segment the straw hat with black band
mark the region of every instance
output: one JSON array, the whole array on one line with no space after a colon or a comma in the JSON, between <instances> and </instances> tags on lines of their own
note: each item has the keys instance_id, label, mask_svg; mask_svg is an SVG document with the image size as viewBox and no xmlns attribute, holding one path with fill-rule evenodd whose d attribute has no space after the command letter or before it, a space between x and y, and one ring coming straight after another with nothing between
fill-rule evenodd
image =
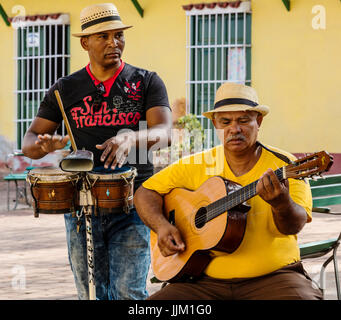
<instances>
[{"instance_id":1,"label":"straw hat with black band","mask_svg":"<svg viewBox=\"0 0 341 320\"><path fill-rule=\"evenodd\" d=\"M256 92L252 87L240 84L230 82L226 82L219 87L216 93L214 104L214 109L201 114L212 120L213 114L217 112L244 111L255 111L261 113L264 117L269 111L269 107L264 105L260 105L258 101L258 96Z\"/></svg>"},{"instance_id":2,"label":"straw hat with black band","mask_svg":"<svg viewBox=\"0 0 341 320\"><path fill-rule=\"evenodd\" d=\"M103 4L97 4L89 6L85 8L81 11L80 16L81 27L82 31L78 33L73 33L72 36L79 37L86 36L109 30L123 30L133 27L123 24L122 22L117 9L115 5L111 3L105 3Z\"/></svg>"}]
</instances>

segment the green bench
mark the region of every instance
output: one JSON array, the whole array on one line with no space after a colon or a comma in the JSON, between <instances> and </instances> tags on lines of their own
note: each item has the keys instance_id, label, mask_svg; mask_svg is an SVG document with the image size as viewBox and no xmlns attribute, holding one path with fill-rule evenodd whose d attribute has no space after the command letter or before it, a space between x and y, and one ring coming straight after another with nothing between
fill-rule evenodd
<instances>
[{"instance_id":1,"label":"green bench","mask_svg":"<svg viewBox=\"0 0 341 320\"><path fill-rule=\"evenodd\" d=\"M26 167L24 172L15 172L13 169L13 162L16 157L23 157L24 155L21 150L14 150L13 153L8 154L6 158L6 165L10 172L9 174L2 178L7 182L7 210L16 210L19 200L23 199L28 206L32 206L31 205L28 198L27 189L26 179L28 171L35 167L30 166ZM15 199L12 199L15 204L13 208L10 208L11 197L10 196L11 182L13 181L15 185ZM20 185L20 181L24 181L23 185Z\"/></svg>"},{"instance_id":2,"label":"green bench","mask_svg":"<svg viewBox=\"0 0 341 320\"><path fill-rule=\"evenodd\" d=\"M325 176L325 179L309 180L313 199L313 212L315 212L332 215L340 215L341 212L335 212L328 206L341 204L341 174L337 175L333 175ZM323 256L331 252L331 254L322 265L320 273L320 281L319 286L324 293L325 289L325 270L328 264L333 260L336 286L338 300L341 300L341 295L337 255L337 250L341 241L341 225L340 228L340 233L338 238L329 239L307 243L299 245L301 258L302 259L314 258Z\"/></svg>"},{"instance_id":3,"label":"green bench","mask_svg":"<svg viewBox=\"0 0 341 320\"><path fill-rule=\"evenodd\" d=\"M11 173L7 175L3 178L7 183L7 210L10 210L10 182L11 184L12 180L15 184L15 200L13 199L14 203L15 202L14 206L11 210L15 210L16 209L20 199L24 199L26 204L29 206L31 206L28 199L27 194L26 182L27 172L29 171L24 171L26 172L18 173ZM19 185L19 181L24 181L24 182L23 186ZM29 170L31 168L26 168Z\"/></svg>"}]
</instances>

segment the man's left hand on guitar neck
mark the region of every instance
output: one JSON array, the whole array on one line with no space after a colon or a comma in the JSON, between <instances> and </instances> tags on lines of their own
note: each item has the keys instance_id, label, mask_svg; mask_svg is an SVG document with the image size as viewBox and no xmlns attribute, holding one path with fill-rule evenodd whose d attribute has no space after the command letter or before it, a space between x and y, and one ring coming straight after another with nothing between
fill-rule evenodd
<instances>
[{"instance_id":1,"label":"man's left hand on guitar neck","mask_svg":"<svg viewBox=\"0 0 341 320\"><path fill-rule=\"evenodd\" d=\"M261 176L256 187L257 194L265 201L271 205L275 224L280 232L287 235L292 234L297 234L303 227L307 221L307 214L304 208L294 202L291 198L289 192L289 185L288 180L279 181L273 170L269 169Z\"/></svg>"}]
</instances>

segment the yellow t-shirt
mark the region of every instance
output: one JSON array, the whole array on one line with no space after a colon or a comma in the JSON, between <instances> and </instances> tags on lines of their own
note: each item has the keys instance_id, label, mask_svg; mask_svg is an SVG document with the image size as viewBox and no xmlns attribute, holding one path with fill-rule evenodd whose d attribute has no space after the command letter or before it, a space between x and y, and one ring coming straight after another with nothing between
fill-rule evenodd
<instances>
[{"instance_id":1,"label":"yellow t-shirt","mask_svg":"<svg viewBox=\"0 0 341 320\"><path fill-rule=\"evenodd\" d=\"M230 254L216 251L212 251L213 258L204 272L209 276L224 279L254 277L269 273L284 266L299 260L300 258L296 235L285 235L279 232L274 222L271 206L259 197L255 196L246 202L252 207L247 214L247 221L245 235L238 249ZM151 177L143 183L143 187L156 191L161 194L166 194L176 187L195 190L210 177L218 175L244 186L256 181L269 168L275 170L288 164L280 159L271 152L263 148L260 158L254 167L244 175L237 177L231 171L225 159L223 146L221 145L206 151L186 157L167 167ZM309 223L311 220L312 197L309 184L302 180L288 179L290 195L294 202L302 206L307 212ZM273 151L283 154L291 160L295 160L294 155L273 147L265 146Z\"/></svg>"}]
</instances>

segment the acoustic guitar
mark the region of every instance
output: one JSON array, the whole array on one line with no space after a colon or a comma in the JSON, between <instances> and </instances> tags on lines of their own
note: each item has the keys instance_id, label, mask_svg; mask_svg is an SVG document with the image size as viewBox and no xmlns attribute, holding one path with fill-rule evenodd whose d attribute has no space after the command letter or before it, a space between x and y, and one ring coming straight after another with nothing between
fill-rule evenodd
<instances>
[{"instance_id":1,"label":"acoustic guitar","mask_svg":"<svg viewBox=\"0 0 341 320\"><path fill-rule=\"evenodd\" d=\"M247 212L251 208L244 202L257 195L256 190L257 180L243 187L238 184L218 176L214 176L205 181L197 190L193 191L181 188L175 188L164 196L164 213L169 222L178 228L186 245L184 252L165 257L161 253L157 244L157 234L151 231L151 247L152 267L155 277L161 281L174 282L186 277L194 277L200 275L207 266L211 259L210 250L216 250L231 253L238 248L243 239L246 227ZM275 171L276 175L280 181L289 178L303 179L307 177L312 178L330 169L334 159L326 151L321 151L297 160Z\"/></svg>"}]
</instances>

